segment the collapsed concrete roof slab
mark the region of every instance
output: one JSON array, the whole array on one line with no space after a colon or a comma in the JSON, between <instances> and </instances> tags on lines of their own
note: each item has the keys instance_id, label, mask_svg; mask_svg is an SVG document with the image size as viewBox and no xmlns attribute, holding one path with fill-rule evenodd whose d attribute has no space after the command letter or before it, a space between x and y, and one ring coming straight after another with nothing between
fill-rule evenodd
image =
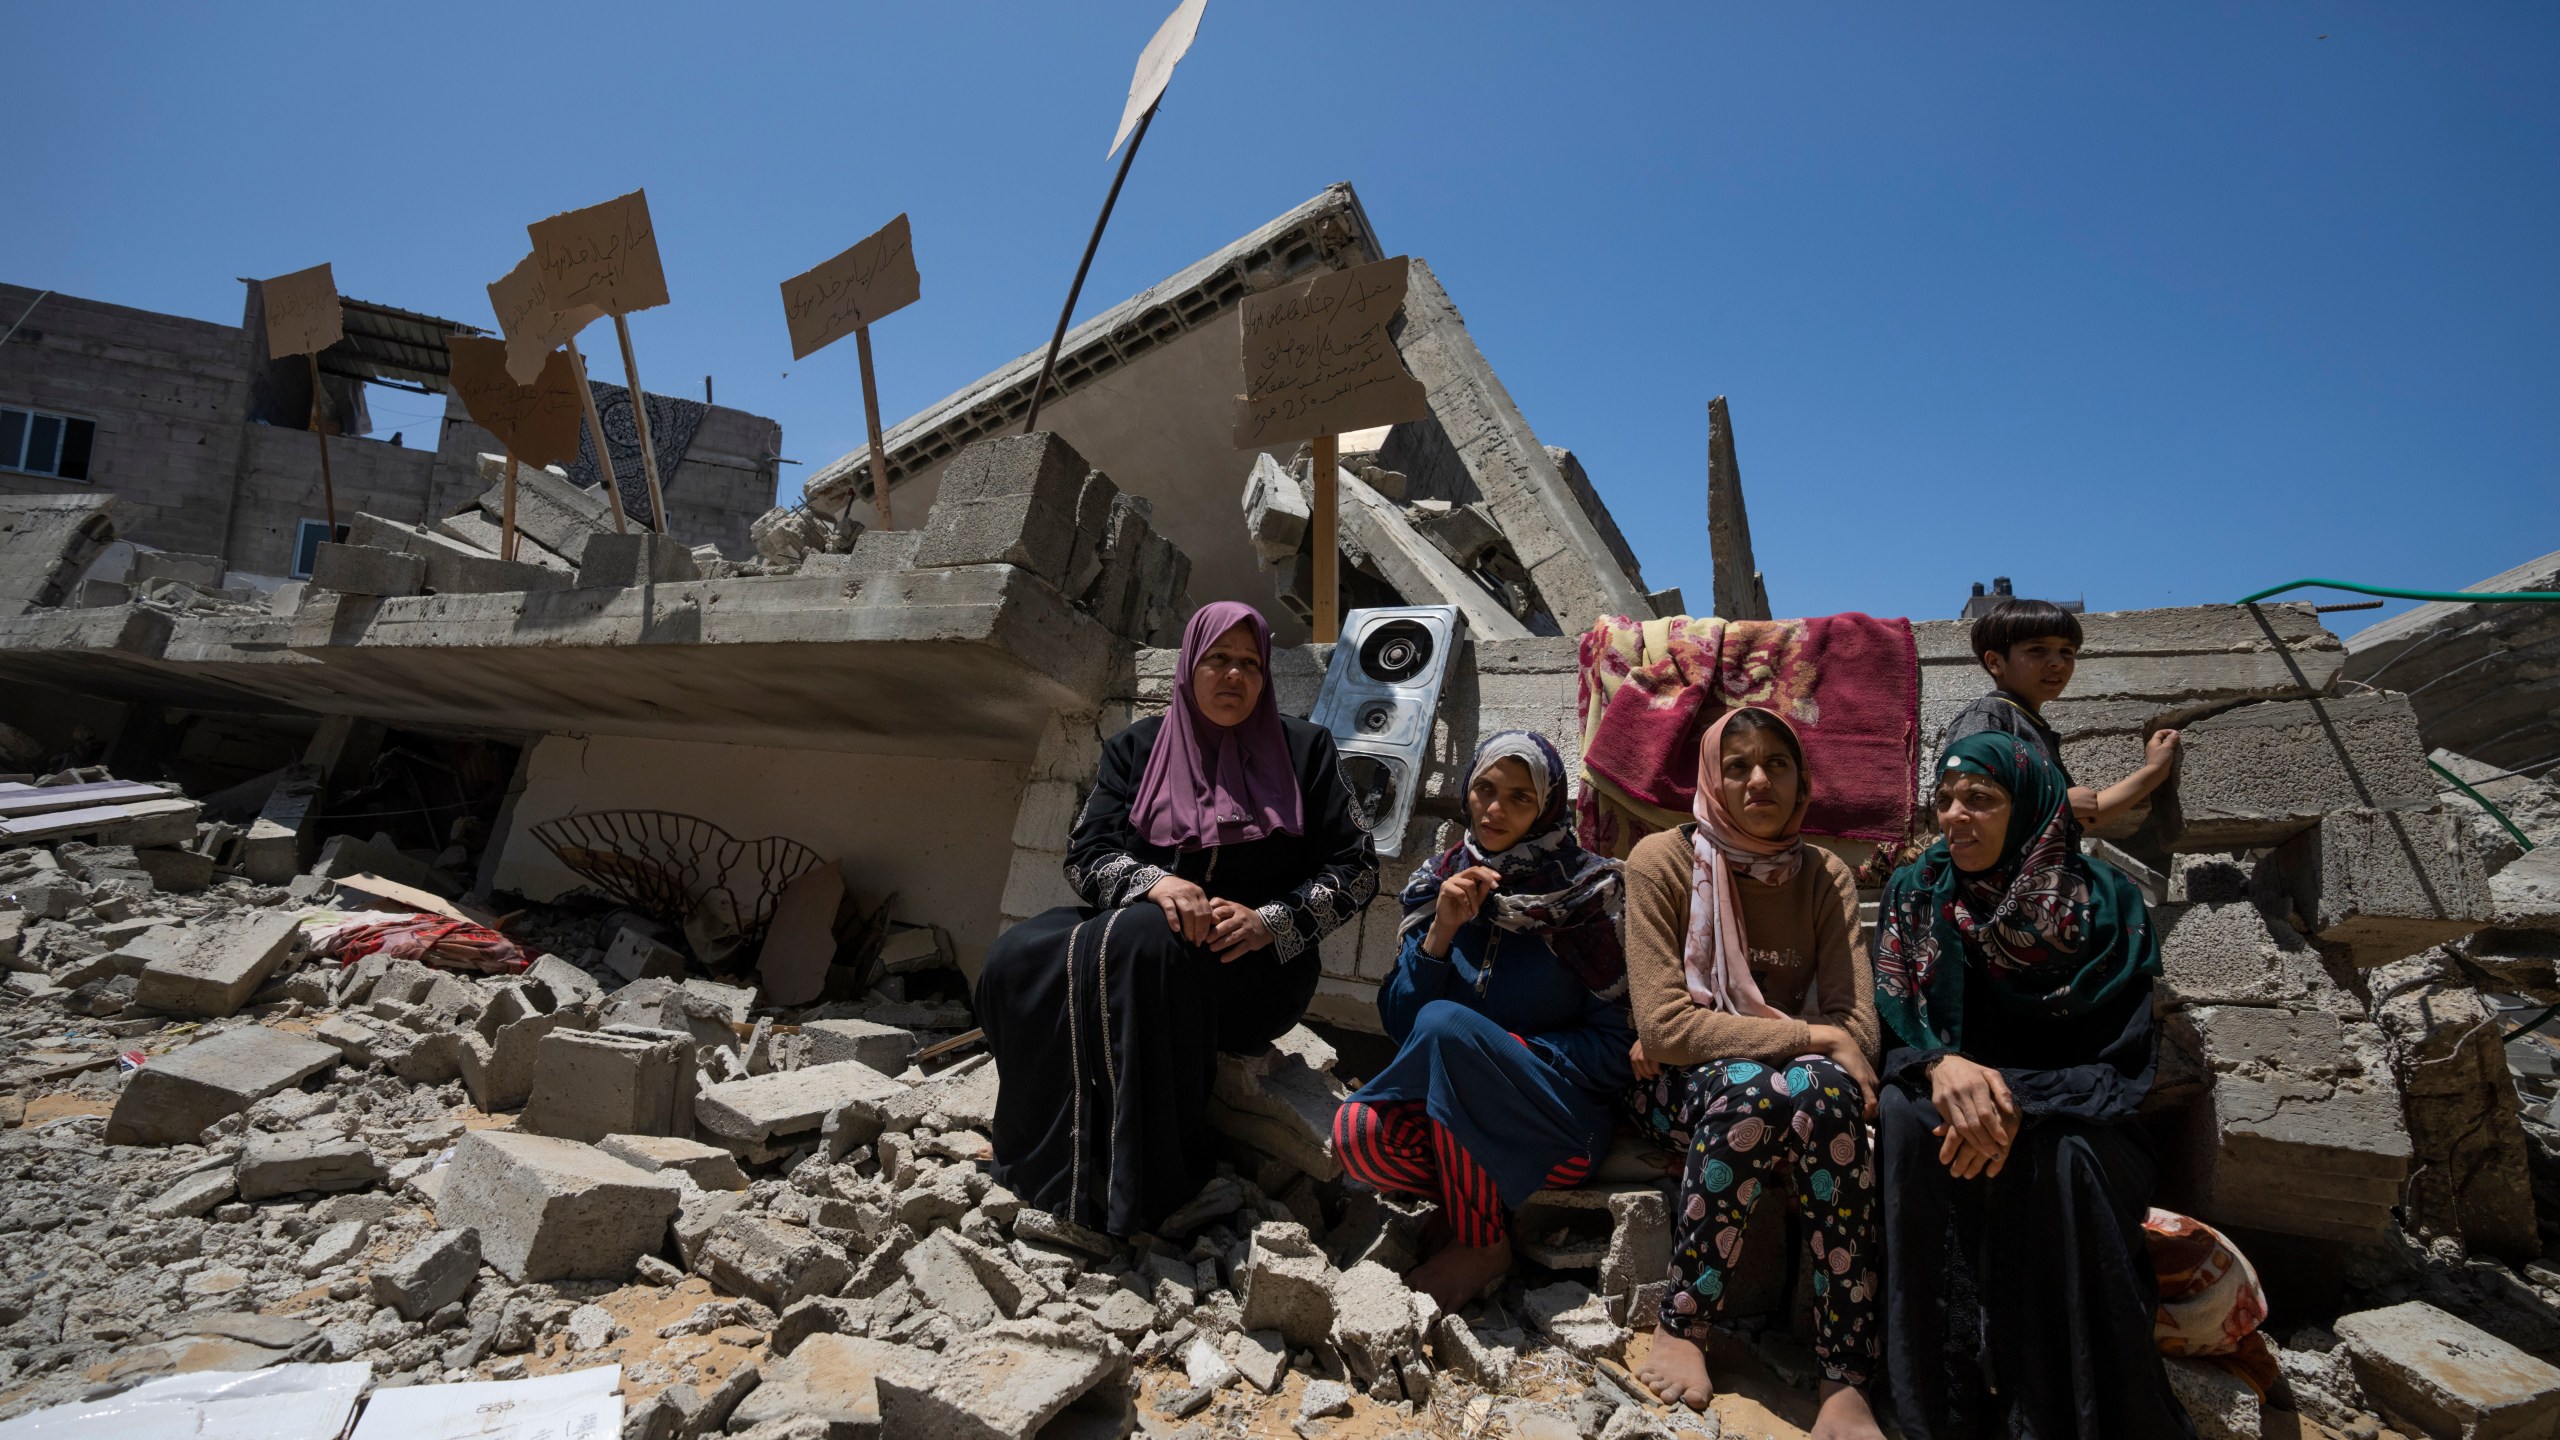
<instances>
[{"instance_id":1,"label":"collapsed concrete roof slab","mask_svg":"<svg viewBox=\"0 0 2560 1440\"><path fill-rule=\"evenodd\" d=\"M2359 632L2348 639L2345 678L2410 694L2426 743L2502 767L2539 768L2560 755L2560 603L2429 601ZM2502 593L2560 590L2560 550L2465 587L2467 591Z\"/></svg>"},{"instance_id":2,"label":"collapsed concrete roof slab","mask_svg":"<svg viewBox=\"0 0 2560 1440\"><path fill-rule=\"evenodd\" d=\"M1351 185L1337 184L1232 244L1073 329L1066 340L1040 419L1126 491L1150 501L1155 526L1193 558L1193 598L1246 600L1271 617L1279 643L1301 642L1305 627L1279 603L1278 582L1238 523L1234 499L1256 456L1233 448L1234 404L1243 387L1238 307L1244 296L1323 266L1361 264L1386 257ZM1431 417L1399 427L1388 449L1436 455L1448 481L1435 497L1485 502L1560 624L1577 630L1604 614L1650 615L1650 605L1593 517L1597 494L1580 494L1529 427L1428 266L1416 260L1397 345L1430 396ZM916 516L937 494L942 469L963 445L1019 426L1044 353L1034 349L888 430L883 438L897 516ZM820 469L806 487L812 505L839 515L869 493L869 449L865 446ZM1286 463L1295 445L1267 452Z\"/></svg>"},{"instance_id":3,"label":"collapsed concrete roof slab","mask_svg":"<svg viewBox=\"0 0 2560 1440\"><path fill-rule=\"evenodd\" d=\"M1056 712L1092 708L1107 689L1121 642L1036 576L1005 564L854 575L737 578L629 588L372 598L315 594L296 616L171 616L137 607L47 611L0 621L0 683L27 682L116 699L228 709L275 709L361 715L388 723L518 733L587 733L948 758L1027 759Z\"/></svg>"}]
</instances>

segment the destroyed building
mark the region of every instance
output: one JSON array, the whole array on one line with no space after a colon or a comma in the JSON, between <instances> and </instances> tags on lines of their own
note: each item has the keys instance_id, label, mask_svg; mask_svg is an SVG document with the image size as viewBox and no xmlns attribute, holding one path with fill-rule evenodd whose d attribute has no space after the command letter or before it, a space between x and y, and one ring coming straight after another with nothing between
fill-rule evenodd
<instances>
[{"instance_id":1,"label":"destroyed building","mask_svg":"<svg viewBox=\"0 0 2560 1440\"><path fill-rule=\"evenodd\" d=\"M248 282L242 323L234 327L0 283L0 315L18 323L0 350L0 495L83 493L115 496L118 546L73 581L97 580L102 601L161 566L264 581L306 577L326 529L310 370L301 357L269 361L259 286ZM458 322L349 298L343 301L345 336L316 357L340 525L362 512L423 526L466 506L486 488L476 456L503 448L449 396L447 337L482 333ZM651 414L674 530L736 558L749 554L747 526L773 504L779 464L780 427L764 417L675 397L651 395ZM437 434L367 439L366 386L386 386L444 398ZM644 516L649 506L624 387L595 385L630 509ZM582 486L598 481L591 439L569 474ZM134 568L134 544L183 557Z\"/></svg>"},{"instance_id":2,"label":"destroyed building","mask_svg":"<svg viewBox=\"0 0 2560 1440\"><path fill-rule=\"evenodd\" d=\"M78 490L0 503L0 772L0 1041L2 1412L195 1369L335 1361L382 1385L505 1381L618 1363L629 1436L1152 1433L1379 1419L1389 1432L1658 1436L1718 1423L1651 1405L1623 1368L1668 1256L1663 1173L1635 1144L1523 1212L1518 1273L1456 1317L1405 1288L1428 1207L1347 1184L1327 1145L1396 944L1393 890L1328 939L1311 1022L1264 1054L1223 1060L1212 1098L1227 1168L1157 1235L1118 1243L1023 1206L985 1173L996 1072L968 1042L968 979L1001 926L1066 899L1062 852L1108 733L1168 703L1182 618L1212 595L1300 614L1311 532L1305 457L1230 449L1238 298L1298 273L1387 254L1342 186L1072 332L1044 432L1018 435L1031 370L1020 360L887 432L897 530L869 526L868 456L846 457L752 524L753 555L615 531L593 490L537 473L520 499L531 560L490 553L481 453L443 511L360 512L309 581L256 604L162 575L89 605L72 585L123 511ZM2283 1380L2263 1393L2195 1360L2171 1369L2207 1440L2244 1440L2290 1411L2346 1436L2547 1434L2559 1413L2560 1049L2502 1031L2523 1003L2560 1004L2560 795L2509 750L2292 603L2089 614L2077 683L2049 712L2076 772L2122 773L2163 725L2185 732L2176 777L2095 840L2144 887L2163 934L2162 1201L2228 1230L2265 1278ZM1459 769L1484 733L1529 727L1580 758L1578 638L1600 618L1667 616L1579 463L1535 437L1420 260L1398 342L1432 414L1344 444L1342 552L1355 604L1444 607L1462 617L1391 866L1419 859L1458 812ZM1732 1304L1736 1354L1810 1409L1797 1274L1770 1245ZM1912 756L1984 687L1962 620L1909 623ZM2459 604L2404 626L2407 666L2446 676L2544 615ZM1273 655L1280 708L1309 714L1337 648L1297 642ZM1718 590L1764 596L1739 524Z\"/></svg>"}]
</instances>

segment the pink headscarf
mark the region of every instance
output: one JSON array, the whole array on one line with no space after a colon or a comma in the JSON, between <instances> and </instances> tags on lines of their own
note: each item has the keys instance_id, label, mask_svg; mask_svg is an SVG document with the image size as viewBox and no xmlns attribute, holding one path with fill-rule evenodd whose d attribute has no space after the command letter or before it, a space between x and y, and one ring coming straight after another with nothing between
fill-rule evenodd
<instances>
[{"instance_id":1,"label":"pink headscarf","mask_svg":"<svg viewBox=\"0 0 2560 1440\"><path fill-rule=\"evenodd\" d=\"M1768 885L1783 885L1797 876L1805 856L1800 833L1809 803L1809 785L1801 786L1796 807L1780 837L1768 840L1744 830L1724 808L1721 792L1722 737L1741 706L1720 716L1702 736L1693 812L1698 822L1692 836L1695 859L1688 928L1683 953L1686 988L1696 1004L1731 1013L1769 1018L1787 1018L1765 1000L1750 971L1736 873ZM1790 732L1794 732L1776 712L1761 711Z\"/></svg>"},{"instance_id":2,"label":"pink headscarf","mask_svg":"<svg viewBox=\"0 0 2560 1440\"><path fill-rule=\"evenodd\" d=\"M1303 800L1270 675L1270 629L1258 610L1243 602L1214 602L1198 609L1185 627L1174 694L1131 805L1131 825L1153 845L1187 849L1245 843L1279 833L1303 834ZM1192 680L1203 653L1221 636L1239 624L1250 625L1263 667L1263 689L1252 711L1233 727L1221 727L1199 711Z\"/></svg>"}]
</instances>

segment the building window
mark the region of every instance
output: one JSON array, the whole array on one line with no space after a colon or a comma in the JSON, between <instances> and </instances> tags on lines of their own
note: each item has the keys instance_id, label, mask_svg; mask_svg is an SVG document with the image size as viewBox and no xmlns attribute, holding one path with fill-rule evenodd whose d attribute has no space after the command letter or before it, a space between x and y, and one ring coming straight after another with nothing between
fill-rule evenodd
<instances>
[{"instance_id":1,"label":"building window","mask_svg":"<svg viewBox=\"0 0 2560 1440\"><path fill-rule=\"evenodd\" d=\"M94 421L10 407L0 407L0 469L57 477L68 480L87 481L95 430Z\"/></svg>"},{"instance_id":2,"label":"building window","mask_svg":"<svg viewBox=\"0 0 2560 1440\"><path fill-rule=\"evenodd\" d=\"M306 580L311 576L316 560L317 546L334 538L343 541L347 529L342 525L337 536L332 536L328 524L320 519L304 519L299 522L289 578Z\"/></svg>"}]
</instances>

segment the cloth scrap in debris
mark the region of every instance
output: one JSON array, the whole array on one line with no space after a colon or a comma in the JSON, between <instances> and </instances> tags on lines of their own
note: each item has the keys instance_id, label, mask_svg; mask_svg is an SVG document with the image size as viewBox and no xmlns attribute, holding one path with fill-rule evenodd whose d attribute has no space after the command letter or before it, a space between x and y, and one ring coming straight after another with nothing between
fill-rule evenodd
<instances>
[{"instance_id":1,"label":"cloth scrap in debris","mask_svg":"<svg viewBox=\"0 0 2560 1440\"><path fill-rule=\"evenodd\" d=\"M342 1433L359 1396L372 1379L370 1364L355 1361L335 1364L286 1364L255 1371L184 1374L155 1379L106 1399L60 1405L0 1423L0 1440L241 1440L330 1440Z\"/></svg>"},{"instance_id":2,"label":"cloth scrap in debris","mask_svg":"<svg viewBox=\"0 0 2560 1440\"><path fill-rule=\"evenodd\" d=\"M522 1380L425 1385L376 1390L351 1440L618 1440L622 1429L621 1366L607 1365Z\"/></svg>"},{"instance_id":3,"label":"cloth scrap in debris","mask_svg":"<svg viewBox=\"0 0 2560 1440\"><path fill-rule=\"evenodd\" d=\"M430 914L352 920L320 929L311 936L313 953L349 964L376 952L392 959L411 959L435 968L470 973L512 973L526 969L531 961L513 941L489 927Z\"/></svg>"}]
</instances>

